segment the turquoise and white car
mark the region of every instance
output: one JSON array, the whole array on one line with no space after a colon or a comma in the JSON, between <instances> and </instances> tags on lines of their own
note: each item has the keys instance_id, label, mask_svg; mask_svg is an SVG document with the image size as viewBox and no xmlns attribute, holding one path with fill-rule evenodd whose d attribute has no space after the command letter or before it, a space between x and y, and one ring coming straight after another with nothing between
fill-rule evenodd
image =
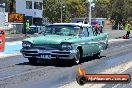
<instances>
[{"instance_id":1,"label":"turquoise and white car","mask_svg":"<svg viewBox=\"0 0 132 88\"><path fill-rule=\"evenodd\" d=\"M106 49L108 45L108 33L102 33L98 35L96 34L95 33L91 26L87 24L77 23L54 23L56 24L51 24L44 27L43 28L44 31L39 35L35 37L28 38L22 41L22 47L21 52L26 59L27 57L30 63L31 64L35 64L39 61L37 60L52 59L58 59L71 60L75 63L77 64L81 61L82 57L90 56L99 57L101 52L102 51Z\"/></svg>"}]
</instances>

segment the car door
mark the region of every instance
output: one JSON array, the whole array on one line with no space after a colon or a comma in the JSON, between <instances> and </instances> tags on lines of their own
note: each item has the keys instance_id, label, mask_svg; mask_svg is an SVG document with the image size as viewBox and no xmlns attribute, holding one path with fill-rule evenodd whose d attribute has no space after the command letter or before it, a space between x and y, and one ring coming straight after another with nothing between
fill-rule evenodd
<instances>
[{"instance_id":1,"label":"car door","mask_svg":"<svg viewBox=\"0 0 132 88\"><path fill-rule=\"evenodd\" d=\"M97 35L95 34L93 33L95 33L90 26L89 28L88 26L89 37L91 38L91 42L90 43L92 47L92 54L94 54L98 53L99 49L99 41L97 40L99 40Z\"/></svg>"},{"instance_id":2,"label":"car door","mask_svg":"<svg viewBox=\"0 0 132 88\"><path fill-rule=\"evenodd\" d=\"M92 53L92 48L93 46L89 43L91 42L91 38L89 36L88 28L87 27L83 27L83 33L81 35L81 42L82 40L81 45L83 49L83 55L86 56L93 54Z\"/></svg>"},{"instance_id":3,"label":"car door","mask_svg":"<svg viewBox=\"0 0 132 88\"><path fill-rule=\"evenodd\" d=\"M100 45L101 45L103 50L106 49L106 48L108 44L108 33L100 33L102 34L98 35L98 40Z\"/></svg>"}]
</instances>

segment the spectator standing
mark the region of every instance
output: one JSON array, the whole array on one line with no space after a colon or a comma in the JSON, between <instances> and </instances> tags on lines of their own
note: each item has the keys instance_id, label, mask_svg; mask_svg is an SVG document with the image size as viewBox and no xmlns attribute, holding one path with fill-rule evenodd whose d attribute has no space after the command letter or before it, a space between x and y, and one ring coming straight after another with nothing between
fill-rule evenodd
<instances>
[{"instance_id":1,"label":"spectator standing","mask_svg":"<svg viewBox=\"0 0 132 88\"><path fill-rule=\"evenodd\" d=\"M85 18L83 22L83 24L88 24L88 18Z\"/></svg>"},{"instance_id":2,"label":"spectator standing","mask_svg":"<svg viewBox=\"0 0 132 88\"><path fill-rule=\"evenodd\" d=\"M128 21L125 26L125 29L127 33L126 32L126 37L129 38L130 30L131 28L130 21Z\"/></svg>"},{"instance_id":3,"label":"spectator standing","mask_svg":"<svg viewBox=\"0 0 132 88\"><path fill-rule=\"evenodd\" d=\"M29 31L30 27L29 20L26 21L26 26L25 37L27 37L27 32Z\"/></svg>"}]
</instances>

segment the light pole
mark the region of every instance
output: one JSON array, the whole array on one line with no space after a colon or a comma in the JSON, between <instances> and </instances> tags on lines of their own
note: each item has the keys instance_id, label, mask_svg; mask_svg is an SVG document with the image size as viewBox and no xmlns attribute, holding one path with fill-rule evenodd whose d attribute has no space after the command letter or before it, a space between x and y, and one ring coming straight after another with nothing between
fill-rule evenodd
<instances>
[{"instance_id":1,"label":"light pole","mask_svg":"<svg viewBox=\"0 0 132 88\"><path fill-rule=\"evenodd\" d=\"M66 7L64 6L63 5L62 0L61 1L61 24L63 21L63 9Z\"/></svg>"},{"instance_id":2,"label":"light pole","mask_svg":"<svg viewBox=\"0 0 132 88\"><path fill-rule=\"evenodd\" d=\"M89 7L89 25L91 25L91 0L88 0L90 4Z\"/></svg>"},{"instance_id":3,"label":"light pole","mask_svg":"<svg viewBox=\"0 0 132 88\"><path fill-rule=\"evenodd\" d=\"M63 6L62 8L62 0L61 1L61 24L62 22L62 14L63 16L62 10Z\"/></svg>"}]
</instances>

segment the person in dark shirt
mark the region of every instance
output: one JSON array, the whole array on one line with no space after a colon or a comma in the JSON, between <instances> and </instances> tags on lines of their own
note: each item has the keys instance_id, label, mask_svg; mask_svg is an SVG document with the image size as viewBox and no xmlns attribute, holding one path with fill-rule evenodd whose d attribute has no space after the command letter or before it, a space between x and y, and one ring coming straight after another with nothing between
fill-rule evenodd
<instances>
[{"instance_id":1,"label":"person in dark shirt","mask_svg":"<svg viewBox=\"0 0 132 88\"><path fill-rule=\"evenodd\" d=\"M83 22L84 24L88 24L88 18L85 18Z\"/></svg>"}]
</instances>

